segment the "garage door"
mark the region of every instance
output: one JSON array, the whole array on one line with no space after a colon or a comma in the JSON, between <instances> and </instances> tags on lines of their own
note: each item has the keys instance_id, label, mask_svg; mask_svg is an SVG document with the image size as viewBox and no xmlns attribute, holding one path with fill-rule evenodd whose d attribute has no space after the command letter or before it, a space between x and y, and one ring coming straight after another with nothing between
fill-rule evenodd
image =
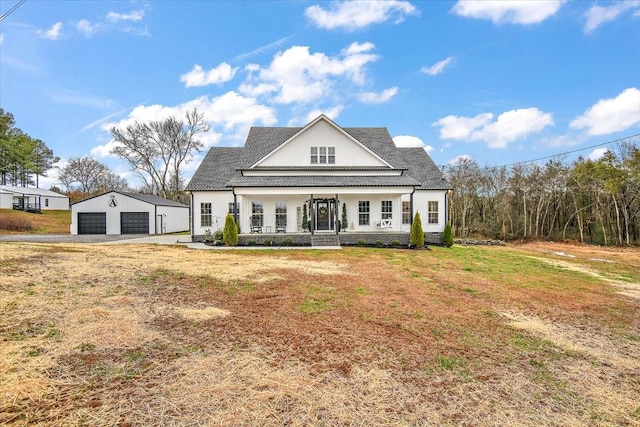
<instances>
[{"instance_id":1,"label":"garage door","mask_svg":"<svg viewBox=\"0 0 640 427\"><path fill-rule=\"evenodd\" d=\"M106 234L106 212L87 213L81 212L83 213L78 213L78 234Z\"/></svg>"},{"instance_id":2,"label":"garage door","mask_svg":"<svg viewBox=\"0 0 640 427\"><path fill-rule=\"evenodd\" d=\"M121 220L121 234L149 234L149 212L121 212L120 216Z\"/></svg>"}]
</instances>

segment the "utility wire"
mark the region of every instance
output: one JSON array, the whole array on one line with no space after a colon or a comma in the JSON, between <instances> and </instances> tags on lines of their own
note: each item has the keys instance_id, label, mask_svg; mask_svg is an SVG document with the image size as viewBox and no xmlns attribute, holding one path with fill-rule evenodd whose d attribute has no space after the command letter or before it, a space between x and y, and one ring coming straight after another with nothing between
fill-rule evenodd
<instances>
[{"instance_id":1,"label":"utility wire","mask_svg":"<svg viewBox=\"0 0 640 427\"><path fill-rule=\"evenodd\" d=\"M521 164L531 163L554 158L578 152L611 144L634 138L640 137L640 133L638 134L631 135L608 141L601 143L588 146L547 156L533 159L515 162L513 163L496 166L486 166L485 169L497 169L505 167L509 167ZM442 168L446 167L445 164Z\"/></svg>"},{"instance_id":2,"label":"utility wire","mask_svg":"<svg viewBox=\"0 0 640 427\"><path fill-rule=\"evenodd\" d=\"M19 0L18 3L8 10L7 12L0 16L0 22L1 22L12 13L19 8L22 4L26 2L26 0Z\"/></svg>"}]
</instances>

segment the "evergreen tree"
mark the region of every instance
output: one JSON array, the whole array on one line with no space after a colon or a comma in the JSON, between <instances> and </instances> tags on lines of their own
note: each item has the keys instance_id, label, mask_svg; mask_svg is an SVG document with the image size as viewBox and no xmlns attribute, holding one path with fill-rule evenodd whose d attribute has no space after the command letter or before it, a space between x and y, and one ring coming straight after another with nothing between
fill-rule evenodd
<instances>
[{"instance_id":1,"label":"evergreen tree","mask_svg":"<svg viewBox=\"0 0 640 427\"><path fill-rule=\"evenodd\" d=\"M444 229L442 239L442 243L445 247L449 248L453 246L454 240L453 242L453 237L451 223L447 222Z\"/></svg>"},{"instance_id":2,"label":"evergreen tree","mask_svg":"<svg viewBox=\"0 0 640 427\"><path fill-rule=\"evenodd\" d=\"M342 207L342 211L341 226L342 230L346 230L348 227L347 208L345 203L343 203Z\"/></svg>"},{"instance_id":3,"label":"evergreen tree","mask_svg":"<svg viewBox=\"0 0 640 427\"><path fill-rule=\"evenodd\" d=\"M238 228L236 225L233 215L227 214L225 220L225 224L223 230L223 239L225 243L230 246L236 246L238 243Z\"/></svg>"},{"instance_id":4,"label":"evergreen tree","mask_svg":"<svg viewBox=\"0 0 640 427\"><path fill-rule=\"evenodd\" d=\"M302 225L303 230L307 231L308 229L309 231L309 220L308 216L307 207L306 203L304 204L303 205Z\"/></svg>"},{"instance_id":5,"label":"evergreen tree","mask_svg":"<svg viewBox=\"0 0 640 427\"><path fill-rule=\"evenodd\" d=\"M411 230L410 239L410 245L420 248L424 247L424 243L425 239L420 216L419 212L416 212L413 222Z\"/></svg>"}]
</instances>

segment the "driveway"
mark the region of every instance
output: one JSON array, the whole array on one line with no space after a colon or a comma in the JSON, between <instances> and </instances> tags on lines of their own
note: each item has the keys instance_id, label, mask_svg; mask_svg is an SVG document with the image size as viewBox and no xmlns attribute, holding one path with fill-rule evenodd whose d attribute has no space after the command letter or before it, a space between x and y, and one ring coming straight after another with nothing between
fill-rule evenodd
<instances>
[{"instance_id":1,"label":"driveway","mask_svg":"<svg viewBox=\"0 0 640 427\"><path fill-rule=\"evenodd\" d=\"M0 235L0 241L47 243L153 243L166 244L185 243L190 242L191 238L187 235L97 235L67 235L45 234L40 235L34 234L21 234L19 235Z\"/></svg>"}]
</instances>

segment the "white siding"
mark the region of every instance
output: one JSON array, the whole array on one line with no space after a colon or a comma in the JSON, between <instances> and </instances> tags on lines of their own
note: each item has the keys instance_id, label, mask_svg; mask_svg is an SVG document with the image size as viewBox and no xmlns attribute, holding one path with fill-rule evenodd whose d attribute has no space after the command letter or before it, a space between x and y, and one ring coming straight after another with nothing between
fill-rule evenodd
<instances>
[{"instance_id":1,"label":"white siding","mask_svg":"<svg viewBox=\"0 0 640 427\"><path fill-rule=\"evenodd\" d=\"M414 193L413 206L413 217L417 211L420 213L423 231L426 233L431 232L442 232L445 226L446 210L445 199L446 191L428 190L418 190ZM439 209L438 212L438 224L428 224L428 201L437 201Z\"/></svg>"},{"instance_id":2,"label":"white siding","mask_svg":"<svg viewBox=\"0 0 640 427\"><path fill-rule=\"evenodd\" d=\"M373 168L387 165L357 142L325 121L319 121L313 126L307 129L262 161L259 166L277 167L284 166L310 166L310 147L335 147L335 164L318 164L314 166L359 167L367 166Z\"/></svg>"},{"instance_id":3,"label":"white siding","mask_svg":"<svg viewBox=\"0 0 640 427\"><path fill-rule=\"evenodd\" d=\"M193 214L192 223L193 227L192 232L193 235L204 235L206 230L214 232L223 228L225 219L229 209L229 204L235 200L232 191L218 191L216 192L192 192L193 198L192 210ZM212 209L212 217L211 226L201 226L201 203L211 203ZM242 207L239 213L243 214Z\"/></svg>"},{"instance_id":4,"label":"white siding","mask_svg":"<svg viewBox=\"0 0 640 427\"><path fill-rule=\"evenodd\" d=\"M155 229L158 234L181 232L189 230L189 207L157 206L156 228Z\"/></svg>"}]
</instances>

